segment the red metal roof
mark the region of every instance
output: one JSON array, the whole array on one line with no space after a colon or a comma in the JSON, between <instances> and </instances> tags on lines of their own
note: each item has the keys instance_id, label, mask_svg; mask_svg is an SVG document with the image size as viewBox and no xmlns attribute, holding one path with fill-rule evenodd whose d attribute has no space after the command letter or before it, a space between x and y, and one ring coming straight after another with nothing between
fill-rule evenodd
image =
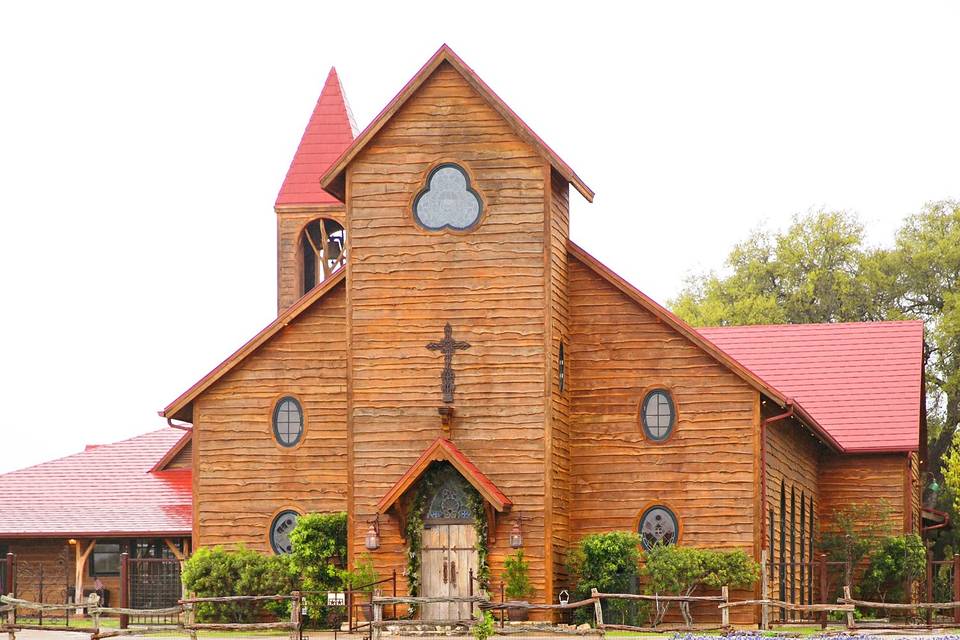
<instances>
[{"instance_id":1,"label":"red metal roof","mask_svg":"<svg viewBox=\"0 0 960 640\"><path fill-rule=\"evenodd\" d=\"M331 68L320 96L308 123L278 195L276 205L295 205L340 204L338 200L326 192L320 185L320 177L353 141L356 129L335 68Z\"/></svg>"},{"instance_id":2,"label":"red metal roof","mask_svg":"<svg viewBox=\"0 0 960 640\"><path fill-rule=\"evenodd\" d=\"M164 428L134 438L111 444L88 447L81 453L0 475L0 538L21 537L89 537L113 535L190 535L192 528L191 470L150 471L170 449L182 441L184 431L172 428Z\"/></svg>"},{"instance_id":3,"label":"red metal roof","mask_svg":"<svg viewBox=\"0 0 960 640\"><path fill-rule=\"evenodd\" d=\"M697 329L701 334L774 387L798 401L847 452L918 450L922 384L923 323L919 321L886 322L739 326Z\"/></svg>"}]
</instances>

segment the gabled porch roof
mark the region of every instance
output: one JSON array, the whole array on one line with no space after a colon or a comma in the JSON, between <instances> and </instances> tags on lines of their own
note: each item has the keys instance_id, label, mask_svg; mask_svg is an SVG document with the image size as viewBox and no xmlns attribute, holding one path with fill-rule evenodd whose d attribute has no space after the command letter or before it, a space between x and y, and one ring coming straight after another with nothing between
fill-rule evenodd
<instances>
[{"instance_id":1,"label":"gabled porch roof","mask_svg":"<svg viewBox=\"0 0 960 640\"><path fill-rule=\"evenodd\" d=\"M383 497L377 505L377 514L384 514L406 493L423 474L432 462L443 461L449 462L481 495L496 511L502 512L512 507L512 501L503 494L491 480L470 461L468 457L446 438L440 437L434 441Z\"/></svg>"}]
</instances>

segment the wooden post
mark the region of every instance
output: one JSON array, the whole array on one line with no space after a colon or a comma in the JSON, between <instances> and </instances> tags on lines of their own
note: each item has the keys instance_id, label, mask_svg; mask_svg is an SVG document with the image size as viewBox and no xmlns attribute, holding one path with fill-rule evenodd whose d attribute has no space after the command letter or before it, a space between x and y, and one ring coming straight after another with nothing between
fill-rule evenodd
<instances>
[{"instance_id":1,"label":"wooden post","mask_svg":"<svg viewBox=\"0 0 960 640\"><path fill-rule=\"evenodd\" d=\"M848 611L846 614L846 620L847 628L851 629L855 628L855 620L853 611ZM851 591L851 587L849 585L845 585L843 588L844 599L848 601L852 599Z\"/></svg>"},{"instance_id":2,"label":"wooden post","mask_svg":"<svg viewBox=\"0 0 960 640\"><path fill-rule=\"evenodd\" d=\"M14 630L14 626L16 623L16 607L11 607L7 614L7 624L9 625L8 632L8 640L16 640L16 635ZM8 597L13 598L15 597L13 591L9 589L8 593ZM13 554L8 554L8 560L11 555ZM10 564L8 562L8 569L10 568Z\"/></svg>"},{"instance_id":3,"label":"wooden post","mask_svg":"<svg viewBox=\"0 0 960 640\"><path fill-rule=\"evenodd\" d=\"M302 623L301 614L301 594L299 591L295 591L291 594L292 598L290 620L294 627L291 631L290 638L292 640L299 640L299 636Z\"/></svg>"},{"instance_id":4,"label":"wooden post","mask_svg":"<svg viewBox=\"0 0 960 640\"><path fill-rule=\"evenodd\" d=\"M724 629L728 629L730 625L730 612L729 607L723 606L721 609L721 625ZM723 600L722 604L729 604L729 591L728 586L723 586L721 589L721 596Z\"/></svg>"},{"instance_id":5,"label":"wooden post","mask_svg":"<svg viewBox=\"0 0 960 640\"><path fill-rule=\"evenodd\" d=\"M381 623L383 619L382 612L383 605L374 598L372 598L373 604L373 620L371 624L371 640L380 640L382 632Z\"/></svg>"},{"instance_id":6,"label":"wooden post","mask_svg":"<svg viewBox=\"0 0 960 640\"><path fill-rule=\"evenodd\" d=\"M91 593L87 599L87 604L93 609L88 609L88 617L92 617L95 632L92 636L92 638L99 634L100 630L101 615L99 610L100 602L99 596L95 593Z\"/></svg>"},{"instance_id":7,"label":"wooden post","mask_svg":"<svg viewBox=\"0 0 960 640\"><path fill-rule=\"evenodd\" d=\"M953 561L953 598L955 602L960 602L960 554L954 554ZM960 607L956 607L954 610L954 622L960 625Z\"/></svg>"},{"instance_id":8,"label":"wooden post","mask_svg":"<svg viewBox=\"0 0 960 640\"><path fill-rule=\"evenodd\" d=\"M828 577L827 572L828 568L827 561L827 557L825 553L819 554L819 566L820 570L819 583L819 596L818 601L822 604L828 604ZM828 618L828 612L824 611L820 613L821 628L826 629Z\"/></svg>"},{"instance_id":9,"label":"wooden post","mask_svg":"<svg viewBox=\"0 0 960 640\"><path fill-rule=\"evenodd\" d=\"M15 555L11 552L7 552L5 560L6 565L5 580L5 584L1 585L3 593L9 593L13 598L14 588Z\"/></svg>"},{"instance_id":10,"label":"wooden post","mask_svg":"<svg viewBox=\"0 0 960 640\"><path fill-rule=\"evenodd\" d=\"M769 574L766 568L767 557L770 551L763 549L761 556L761 565L763 569L761 572L761 598L764 602L761 606L761 611L760 630L769 630L769 605L765 603L769 600Z\"/></svg>"},{"instance_id":11,"label":"wooden post","mask_svg":"<svg viewBox=\"0 0 960 640\"><path fill-rule=\"evenodd\" d=\"M504 583L501 579L500 586L500 603L501 605L505 604L505 588ZM500 612L500 624L501 630L504 626L504 621L506 614L506 610L501 607Z\"/></svg>"},{"instance_id":12,"label":"wooden post","mask_svg":"<svg viewBox=\"0 0 960 640\"><path fill-rule=\"evenodd\" d=\"M84 569L88 558L94 547L96 539L90 541L89 545L84 550L82 547L82 542L77 540L75 546L75 589L74 602L78 603L82 603L84 599L83 594L83 589L84 577L86 573ZM82 609L78 609L77 614L82 616Z\"/></svg>"},{"instance_id":13,"label":"wooden post","mask_svg":"<svg viewBox=\"0 0 960 640\"><path fill-rule=\"evenodd\" d=\"M120 608L129 608L129 554L126 552L122 552L120 558ZM121 629L127 629L129 625L129 616L121 613L119 623Z\"/></svg>"},{"instance_id":14,"label":"wooden post","mask_svg":"<svg viewBox=\"0 0 960 640\"><path fill-rule=\"evenodd\" d=\"M397 573L396 569L393 569L392 574L392 595L395 599L397 596ZM397 617L397 604L398 603L394 602L393 607L393 620L399 619Z\"/></svg>"},{"instance_id":15,"label":"wooden post","mask_svg":"<svg viewBox=\"0 0 960 640\"><path fill-rule=\"evenodd\" d=\"M184 622L185 626L190 627L196 624L195 603L189 603L185 605L184 616ZM188 632L191 640L197 640L197 631L191 627Z\"/></svg>"},{"instance_id":16,"label":"wooden post","mask_svg":"<svg viewBox=\"0 0 960 640\"><path fill-rule=\"evenodd\" d=\"M933 575L932 550L928 547L926 551L926 602L931 604L934 600L933 595ZM927 626L931 626L932 622L933 610L928 608L925 613Z\"/></svg>"},{"instance_id":17,"label":"wooden post","mask_svg":"<svg viewBox=\"0 0 960 640\"><path fill-rule=\"evenodd\" d=\"M595 589L591 589L591 597L594 598L594 605L596 624L596 628L602 630L604 629L604 624L601 600L598 596L598 590L594 588Z\"/></svg>"}]
</instances>

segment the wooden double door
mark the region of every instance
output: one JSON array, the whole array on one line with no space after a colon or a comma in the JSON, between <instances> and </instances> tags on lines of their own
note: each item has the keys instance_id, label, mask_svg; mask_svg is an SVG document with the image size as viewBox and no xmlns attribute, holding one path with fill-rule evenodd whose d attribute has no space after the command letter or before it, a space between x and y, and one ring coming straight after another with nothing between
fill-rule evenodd
<instances>
[{"instance_id":1,"label":"wooden double door","mask_svg":"<svg viewBox=\"0 0 960 640\"><path fill-rule=\"evenodd\" d=\"M422 536L421 575L422 595L428 597L465 597L470 595L471 575L477 575L478 559L476 530L473 523L437 523L425 525ZM425 621L445 621L468 620L473 614L475 605L471 603L428 603L423 606L421 618Z\"/></svg>"}]
</instances>

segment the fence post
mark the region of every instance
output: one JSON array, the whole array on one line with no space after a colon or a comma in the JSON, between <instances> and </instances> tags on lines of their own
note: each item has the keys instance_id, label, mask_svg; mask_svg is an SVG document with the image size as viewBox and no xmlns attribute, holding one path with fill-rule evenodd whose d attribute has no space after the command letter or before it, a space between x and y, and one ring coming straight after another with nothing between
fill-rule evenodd
<instances>
[{"instance_id":1,"label":"fence post","mask_svg":"<svg viewBox=\"0 0 960 640\"><path fill-rule=\"evenodd\" d=\"M730 611L728 606L722 606L721 611L721 626L725 629L729 628L730 624ZM722 605L729 605L729 591L728 586L723 586L721 589L721 596L723 600Z\"/></svg>"},{"instance_id":2,"label":"fence post","mask_svg":"<svg viewBox=\"0 0 960 640\"><path fill-rule=\"evenodd\" d=\"M761 609L760 630L769 630L769 606L767 602L769 599L769 575L766 569L767 558L769 551L765 549L761 555L761 565L763 569L761 572L761 598L763 602Z\"/></svg>"},{"instance_id":3,"label":"fence post","mask_svg":"<svg viewBox=\"0 0 960 640\"><path fill-rule=\"evenodd\" d=\"M293 626L291 630L290 639L293 640L298 640L302 623L301 614L301 594L298 590L291 593L292 597L290 619Z\"/></svg>"},{"instance_id":4,"label":"fence post","mask_svg":"<svg viewBox=\"0 0 960 640\"><path fill-rule=\"evenodd\" d=\"M819 555L819 565L820 569L819 582L819 602L822 604L828 604L828 576L827 572L828 568L827 561L827 557L824 552ZM826 629L828 618L828 612L823 610L820 614L821 629Z\"/></svg>"},{"instance_id":5,"label":"fence post","mask_svg":"<svg viewBox=\"0 0 960 640\"><path fill-rule=\"evenodd\" d=\"M95 630L95 635L99 635L100 629L101 615L99 610L100 602L99 596L94 592L89 595L87 600L89 607L87 611L88 617L92 617L93 621L93 626Z\"/></svg>"},{"instance_id":6,"label":"fence post","mask_svg":"<svg viewBox=\"0 0 960 640\"><path fill-rule=\"evenodd\" d=\"M956 602L960 602L960 554L954 554L953 561L953 600ZM954 622L960 624L960 607L956 607L954 610Z\"/></svg>"},{"instance_id":7,"label":"fence post","mask_svg":"<svg viewBox=\"0 0 960 640\"><path fill-rule=\"evenodd\" d=\"M372 596L373 608L373 620L371 624L371 640L380 640L382 631L381 626L382 618L382 611L383 605L374 598Z\"/></svg>"},{"instance_id":8,"label":"fence post","mask_svg":"<svg viewBox=\"0 0 960 640\"><path fill-rule=\"evenodd\" d=\"M395 599L397 596L397 573L396 569L393 569L392 574L392 595ZM393 619L397 621L397 604L395 601L393 604Z\"/></svg>"},{"instance_id":9,"label":"fence post","mask_svg":"<svg viewBox=\"0 0 960 640\"><path fill-rule=\"evenodd\" d=\"M598 590L594 588L591 591L591 596L594 600L594 605L596 624L596 628L600 630L604 630L604 624L601 600L598 596Z\"/></svg>"},{"instance_id":10,"label":"fence post","mask_svg":"<svg viewBox=\"0 0 960 640\"><path fill-rule=\"evenodd\" d=\"M8 640L16 640L16 635L14 630L14 626L16 623L16 607L12 605L7 614L7 624L9 625L8 632ZM8 593L8 597L12 598L16 597L11 589ZM13 554L8 554L8 559L11 555Z\"/></svg>"},{"instance_id":11,"label":"fence post","mask_svg":"<svg viewBox=\"0 0 960 640\"><path fill-rule=\"evenodd\" d=\"M853 629L855 626L854 612L852 610L846 612L846 623L848 629ZM851 588L848 584L843 587L844 600L847 601L852 600ZM846 602L846 604L850 604L850 602Z\"/></svg>"},{"instance_id":12,"label":"fence post","mask_svg":"<svg viewBox=\"0 0 960 640\"><path fill-rule=\"evenodd\" d=\"M129 555L126 551L120 554L120 608L129 608ZM129 616L121 613L119 621L120 629L127 629L129 625Z\"/></svg>"},{"instance_id":13,"label":"fence post","mask_svg":"<svg viewBox=\"0 0 960 640\"><path fill-rule=\"evenodd\" d=\"M196 604L192 603L188 603L185 605L184 616L184 624L188 629L191 640L197 640L197 631L193 627L196 622L196 617L195 610Z\"/></svg>"},{"instance_id":14,"label":"fence post","mask_svg":"<svg viewBox=\"0 0 960 640\"><path fill-rule=\"evenodd\" d=\"M930 603L934 602L933 591L933 576L932 553L931 549L927 547L926 554L926 602ZM926 611L926 622L927 626L932 625L933 610L928 608Z\"/></svg>"}]
</instances>

